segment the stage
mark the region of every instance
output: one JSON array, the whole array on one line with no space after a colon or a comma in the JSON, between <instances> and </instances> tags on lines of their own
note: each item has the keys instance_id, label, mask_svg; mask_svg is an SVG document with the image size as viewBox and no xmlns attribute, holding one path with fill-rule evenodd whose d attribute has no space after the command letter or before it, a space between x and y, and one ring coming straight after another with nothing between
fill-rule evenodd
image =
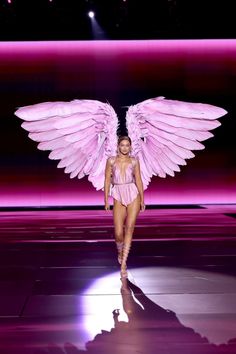
<instances>
[{"instance_id":1,"label":"stage","mask_svg":"<svg viewBox=\"0 0 236 354\"><path fill-rule=\"evenodd\" d=\"M148 206L145 212L139 214L128 262L129 281L121 281L114 242L112 211L107 212L98 207L74 208L28 208L2 208L1 212L0 239L1 243L0 256L0 332L1 354L15 353L29 354L56 353L171 353L236 353L236 254L235 250L236 238L236 204L205 204L203 205L172 205Z\"/></svg>"},{"instance_id":2,"label":"stage","mask_svg":"<svg viewBox=\"0 0 236 354\"><path fill-rule=\"evenodd\" d=\"M233 3L169 0L139 2L132 0L103 1L99 0L55 0L33 1L5 0L0 2L0 54L1 128L0 137L1 164L0 183L0 354L236 354L236 348L236 122L236 30ZM138 164L131 174L147 209L138 215L128 260L128 279L121 279L114 234L112 210L104 211L104 199L107 205L106 187L109 174L118 186L118 174L133 165L127 154L139 160L144 192L143 198ZM107 158L123 153L122 168L108 172ZM125 178L117 188L126 190L131 181ZM125 145L116 143L121 136L127 136Z\"/></svg>"}]
</instances>

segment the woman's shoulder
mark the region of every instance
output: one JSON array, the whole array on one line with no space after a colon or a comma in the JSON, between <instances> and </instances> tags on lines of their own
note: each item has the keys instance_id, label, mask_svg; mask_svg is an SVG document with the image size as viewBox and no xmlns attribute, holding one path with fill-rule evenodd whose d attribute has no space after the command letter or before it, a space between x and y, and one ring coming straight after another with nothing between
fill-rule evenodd
<instances>
[{"instance_id":1,"label":"woman's shoulder","mask_svg":"<svg viewBox=\"0 0 236 354\"><path fill-rule=\"evenodd\" d=\"M107 158L107 160L110 164L114 164L116 157L117 156L111 156Z\"/></svg>"},{"instance_id":2,"label":"woman's shoulder","mask_svg":"<svg viewBox=\"0 0 236 354\"><path fill-rule=\"evenodd\" d=\"M135 166L139 160L138 157L134 156L132 156L131 159L133 166Z\"/></svg>"}]
</instances>

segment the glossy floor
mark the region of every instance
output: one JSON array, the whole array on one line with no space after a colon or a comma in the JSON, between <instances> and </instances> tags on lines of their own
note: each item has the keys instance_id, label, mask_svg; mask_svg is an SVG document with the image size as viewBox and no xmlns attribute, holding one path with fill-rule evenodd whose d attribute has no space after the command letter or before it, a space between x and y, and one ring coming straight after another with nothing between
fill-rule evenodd
<instances>
[{"instance_id":1,"label":"glossy floor","mask_svg":"<svg viewBox=\"0 0 236 354\"><path fill-rule=\"evenodd\" d=\"M168 208L147 210L139 215L130 254L128 259L129 281L120 279L113 234L112 213L101 210L87 210L5 211L0 213L0 350L0 354L21 353L29 354L122 353L168 354L213 353L236 353L236 205L202 205L200 206Z\"/></svg>"}]
</instances>

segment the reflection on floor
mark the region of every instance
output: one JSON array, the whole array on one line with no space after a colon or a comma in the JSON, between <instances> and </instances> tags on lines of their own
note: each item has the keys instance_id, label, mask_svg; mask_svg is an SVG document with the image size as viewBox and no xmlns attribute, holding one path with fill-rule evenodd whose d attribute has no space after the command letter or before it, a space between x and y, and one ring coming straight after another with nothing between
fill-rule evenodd
<instances>
[{"instance_id":1,"label":"reflection on floor","mask_svg":"<svg viewBox=\"0 0 236 354\"><path fill-rule=\"evenodd\" d=\"M130 255L128 259L129 280L120 280L113 233L112 213L101 210L75 210L1 211L0 216L0 354L77 354L82 353L111 354L132 353L169 354L236 353L236 217L236 205L205 205L197 208L149 209L139 215Z\"/></svg>"}]
</instances>

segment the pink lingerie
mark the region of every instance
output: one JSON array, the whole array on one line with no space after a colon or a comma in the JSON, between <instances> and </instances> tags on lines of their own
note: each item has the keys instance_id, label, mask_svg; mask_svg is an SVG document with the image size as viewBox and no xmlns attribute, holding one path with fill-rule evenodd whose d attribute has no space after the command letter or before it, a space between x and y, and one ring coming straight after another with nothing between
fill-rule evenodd
<instances>
[{"instance_id":1,"label":"pink lingerie","mask_svg":"<svg viewBox=\"0 0 236 354\"><path fill-rule=\"evenodd\" d=\"M139 193L137 187L135 183L134 173L134 169L136 162L135 158L131 160L133 161L129 163L125 170L125 172L124 177L122 174L118 165L116 161L116 157L112 157L111 161L112 167L112 181L111 196L115 199L121 202L121 204L125 205L125 206L129 205L132 201L136 199L136 198Z\"/></svg>"}]
</instances>

